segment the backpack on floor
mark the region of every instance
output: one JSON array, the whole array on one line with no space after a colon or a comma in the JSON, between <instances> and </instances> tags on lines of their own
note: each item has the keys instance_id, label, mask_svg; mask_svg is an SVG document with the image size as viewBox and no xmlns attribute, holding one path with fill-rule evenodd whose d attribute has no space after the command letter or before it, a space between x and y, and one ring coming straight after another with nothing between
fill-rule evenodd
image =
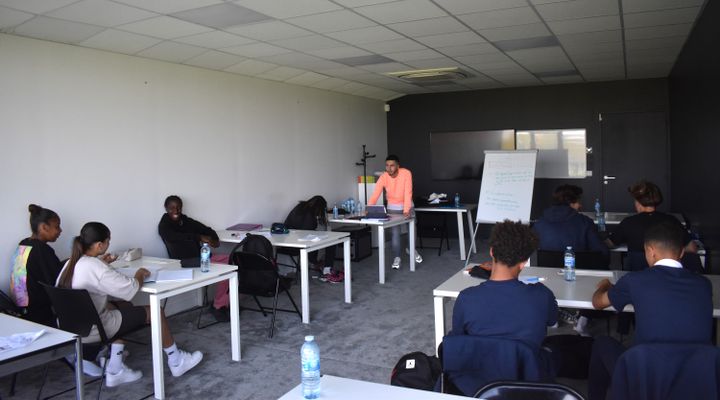
<instances>
[{"instance_id":1,"label":"backpack on floor","mask_svg":"<svg viewBox=\"0 0 720 400\"><path fill-rule=\"evenodd\" d=\"M441 373L442 369L440 361L436 356L429 356L422 352L412 352L401 357L393 369L391 376L391 385L424 390L432 391Z\"/></svg>"},{"instance_id":2,"label":"backpack on floor","mask_svg":"<svg viewBox=\"0 0 720 400\"><path fill-rule=\"evenodd\" d=\"M557 377L561 377L575 379L587 379L591 353L592 352L593 338L574 335L563 334L548 336L543 341L542 346L549 351Z\"/></svg>"}]
</instances>

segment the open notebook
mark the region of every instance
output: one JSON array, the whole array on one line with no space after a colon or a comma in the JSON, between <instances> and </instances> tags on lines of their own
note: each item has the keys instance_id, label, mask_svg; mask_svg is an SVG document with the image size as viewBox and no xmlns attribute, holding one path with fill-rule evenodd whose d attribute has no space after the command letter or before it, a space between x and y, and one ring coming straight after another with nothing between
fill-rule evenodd
<instances>
[{"instance_id":1,"label":"open notebook","mask_svg":"<svg viewBox=\"0 0 720 400\"><path fill-rule=\"evenodd\" d=\"M193 280L193 269L181 269L173 268L168 270L158 266L149 265L141 267L150 271L150 275L143 282L165 282L189 280ZM139 267L132 267L126 266L117 268L115 270L120 273L133 279Z\"/></svg>"}]
</instances>

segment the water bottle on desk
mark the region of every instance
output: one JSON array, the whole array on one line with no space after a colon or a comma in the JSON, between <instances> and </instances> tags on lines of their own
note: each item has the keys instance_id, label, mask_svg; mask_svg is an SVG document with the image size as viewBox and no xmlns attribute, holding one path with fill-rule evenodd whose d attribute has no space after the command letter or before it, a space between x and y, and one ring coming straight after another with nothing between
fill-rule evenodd
<instances>
[{"instance_id":1,"label":"water bottle on desk","mask_svg":"<svg viewBox=\"0 0 720 400\"><path fill-rule=\"evenodd\" d=\"M337 203L335 203L333 209L333 217L334 219L338 219L339 217L339 213Z\"/></svg>"},{"instance_id":2,"label":"water bottle on desk","mask_svg":"<svg viewBox=\"0 0 720 400\"><path fill-rule=\"evenodd\" d=\"M454 205L456 208L460 208L460 198L459 193L456 193L454 199Z\"/></svg>"},{"instance_id":3,"label":"water bottle on desk","mask_svg":"<svg viewBox=\"0 0 720 400\"><path fill-rule=\"evenodd\" d=\"M567 246L564 255L564 279L567 281L575 281L576 278L575 273L575 254L571 246Z\"/></svg>"},{"instance_id":4,"label":"water bottle on desk","mask_svg":"<svg viewBox=\"0 0 720 400\"><path fill-rule=\"evenodd\" d=\"M314 336L305 336L305 342L301 348L301 365L302 371L301 376L302 394L305 399L315 399L319 397L320 393L320 361L319 348L317 344L314 340Z\"/></svg>"},{"instance_id":5,"label":"water bottle on desk","mask_svg":"<svg viewBox=\"0 0 720 400\"><path fill-rule=\"evenodd\" d=\"M356 208L356 211L357 215L361 216L365 215L363 214L364 208L363 203L358 201Z\"/></svg>"},{"instance_id":6,"label":"water bottle on desk","mask_svg":"<svg viewBox=\"0 0 720 400\"><path fill-rule=\"evenodd\" d=\"M210 261L211 251L209 246L208 243L203 243L202 247L200 251L200 268L201 272L209 272L210 270Z\"/></svg>"}]
</instances>

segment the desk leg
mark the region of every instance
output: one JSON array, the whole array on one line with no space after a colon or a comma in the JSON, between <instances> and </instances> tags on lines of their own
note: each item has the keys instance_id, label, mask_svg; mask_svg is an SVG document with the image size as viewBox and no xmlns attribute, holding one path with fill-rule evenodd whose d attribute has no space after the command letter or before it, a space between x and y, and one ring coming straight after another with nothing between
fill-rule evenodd
<instances>
[{"instance_id":1,"label":"desk leg","mask_svg":"<svg viewBox=\"0 0 720 400\"><path fill-rule=\"evenodd\" d=\"M462 213L459 209L457 213L456 213L458 229L458 237L460 253L460 259L465 261L466 257L464 237L464 231L463 226Z\"/></svg>"},{"instance_id":2,"label":"desk leg","mask_svg":"<svg viewBox=\"0 0 720 400\"><path fill-rule=\"evenodd\" d=\"M232 361L240 361L241 357L240 344L241 344L240 325L240 320L239 315L240 311L238 289L238 275L235 271L229 279L230 307L231 342Z\"/></svg>"},{"instance_id":3,"label":"desk leg","mask_svg":"<svg viewBox=\"0 0 720 400\"><path fill-rule=\"evenodd\" d=\"M378 226L378 241L379 275L379 283L384 285L385 281L385 244L384 229L382 226Z\"/></svg>"},{"instance_id":4,"label":"desk leg","mask_svg":"<svg viewBox=\"0 0 720 400\"><path fill-rule=\"evenodd\" d=\"M435 344L436 355L438 355L437 352L438 348L441 343L445 333L444 301L444 297L438 296L434 296L434 307L435 329Z\"/></svg>"},{"instance_id":5,"label":"desk leg","mask_svg":"<svg viewBox=\"0 0 720 400\"><path fill-rule=\"evenodd\" d=\"M300 256L301 278L301 294L302 322L306 324L310 323L309 300L309 283L308 260L308 253L306 249L300 249Z\"/></svg>"},{"instance_id":6,"label":"desk leg","mask_svg":"<svg viewBox=\"0 0 720 400\"><path fill-rule=\"evenodd\" d=\"M348 237L343 243L343 250L344 254L343 258L344 262L344 278L345 300L346 303L352 303L351 284L352 277L351 273L350 250L350 241Z\"/></svg>"},{"instance_id":7,"label":"desk leg","mask_svg":"<svg viewBox=\"0 0 720 400\"><path fill-rule=\"evenodd\" d=\"M81 338L79 335L76 339L75 349L76 357L75 375L76 385L76 398L79 400L83 400L84 396L84 390L83 367L83 363L80 361L83 359L82 344Z\"/></svg>"},{"instance_id":8,"label":"desk leg","mask_svg":"<svg viewBox=\"0 0 720 400\"><path fill-rule=\"evenodd\" d=\"M415 271L415 238L416 240L415 233L415 218L409 220L409 233L408 231L409 239L409 247L410 251L409 258L410 271Z\"/></svg>"},{"instance_id":9,"label":"desk leg","mask_svg":"<svg viewBox=\"0 0 720 400\"><path fill-rule=\"evenodd\" d=\"M472 213L470 209L468 209L467 212L468 228L469 236L471 239L470 248L469 252L470 251L474 253L477 253L475 238L473 237L474 225L473 227Z\"/></svg>"},{"instance_id":10,"label":"desk leg","mask_svg":"<svg viewBox=\"0 0 720 400\"><path fill-rule=\"evenodd\" d=\"M162 345L161 318L161 312L160 301L156 295L150 295L149 297L151 317L151 331L152 353L154 388L155 399L164 399L164 376L163 363L164 359Z\"/></svg>"}]
</instances>

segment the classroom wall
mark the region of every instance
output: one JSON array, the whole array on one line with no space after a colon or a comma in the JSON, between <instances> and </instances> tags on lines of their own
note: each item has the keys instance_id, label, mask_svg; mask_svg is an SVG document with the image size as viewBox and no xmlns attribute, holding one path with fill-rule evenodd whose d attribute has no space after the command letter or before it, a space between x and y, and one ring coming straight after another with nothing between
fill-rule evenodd
<instances>
[{"instance_id":1,"label":"classroom wall","mask_svg":"<svg viewBox=\"0 0 720 400\"><path fill-rule=\"evenodd\" d=\"M515 88L406 96L390 102L390 111L388 117L388 151L399 155L403 164L413 171L416 195L427 195L432 192L459 193L463 202L478 202L481 181L434 181L431 177L429 132L504 129L532 129L585 128L587 132L587 146L593 148L593 154L588 155L587 168L593 172L593 176L583 179L536 179L533 199L532 216L536 217L550 204L552 191L560 184L576 184L584 189L585 209L592 209L593 198L599 197L602 183L601 146L600 124L597 113L668 111L667 83L665 79L636 80ZM664 138L667 132L658 132L659 138Z\"/></svg>"},{"instance_id":2,"label":"classroom wall","mask_svg":"<svg viewBox=\"0 0 720 400\"><path fill-rule=\"evenodd\" d=\"M720 136L718 132L718 117L720 113L720 79L718 75L720 68L720 24L720 3L708 1L702 13L677 60L669 79L670 107L670 133L672 149L671 166L673 205L687 213L696 230L698 230L705 245L714 250L711 259L717 259L720 254L720 214L718 210L720 194L720 176L717 172L717 159L720 146Z\"/></svg>"},{"instance_id":3,"label":"classroom wall","mask_svg":"<svg viewBox=\"0 0 720 400\"><path fill-rule=\"evenodd\" d=\"M357 194L356 176L363 172L354 163L360 160L363 143L373 152L386 152L386 117L382 101L256 79L236 75L37 40L0 34L0 199L0 259L7 265L19 240L30 235L27 205L33 202L57 211L62 219L63 234L53 246L61 259L69 256L70 242L86 221L104 221L112 230L111 251L121 251L129 247L142 247L146 255L167 256L157 233L157 224L164 211L162 202L169 193L183 197L185 213L219 230L240 221L268 224L283 220L297 201L320 193L332 202ZM0 288L7 291L10 272L0 273ZM383 168L381 158L370 160L369 171Z\"/></svg>"}]
</instances>

